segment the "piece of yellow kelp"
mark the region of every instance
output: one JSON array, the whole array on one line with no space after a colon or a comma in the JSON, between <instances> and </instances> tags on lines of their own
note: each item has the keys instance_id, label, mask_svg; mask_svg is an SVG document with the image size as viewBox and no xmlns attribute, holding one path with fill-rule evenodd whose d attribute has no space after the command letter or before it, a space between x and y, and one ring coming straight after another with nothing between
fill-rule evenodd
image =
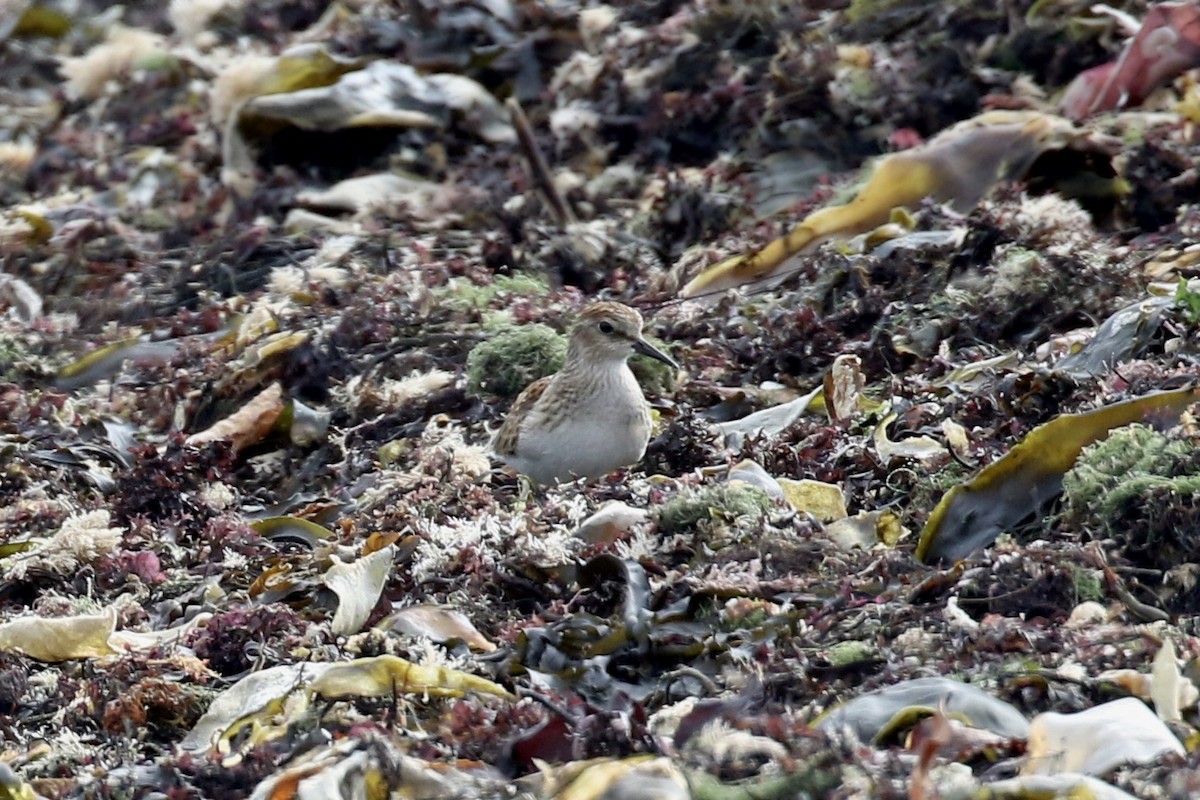
<instances>
[{"instance_id":1,"label":"piece of yellow kelp","mask_svg":"<svg viewBox=\"0 0 1200 800\"><path fill-rule=\"evenodd\" d=\"M1040 155L1048 151L1063 149L1109 152L1116 142L1075 126L1065 118L1032 111L989 111L946 129L923 146L887 156L879 161L869 181L848 204L818 209L782 237L753 252L731 257L702 272L681 289L682 297L695 297L788 274L792 259L830 239L849 238L887 223L895 207L914 207L926 197L949 203L958 212L970 211L998 182L1023 178Z\"/></svg>"},{"instance_id":2,"label":"piece of yellow kelp","mask_svg":"<svg viewBox=\"0 0 1200 800\"><path fill-rule=\"evenodd\" d=\"M461 697L469 692L488 694L512 700L513 695L496 683L462 671L443 666L418 665L396 656L386 654L376 657L362 658L332 665L313 681L310 688L313 693L327 699L336 699L348 697L380 697L395 694L421 694L440 697Z\"/></svg>"},{"instance_id":3,"label":"piece of yellow kelp","mask_svg":"<svg viewBox=\"0 0 1200 800\"><path fill-rule=\"evenodd\" d=\"M1156 393L1102 407L1086 413L1062 415L1036 428L1001 458L984 469L974 478L949 490L935 508L923 530L916 551L916 557L926 563L957 560L990 543L1001 533L1028 517L1061 491L1064 473L1072 467L1084 447L1106 437L1115 428L1141 421L1154 414L1177 414L1200 398L1200 386L1195 385L1182 389Z\"/></svg>"}]
</instances>

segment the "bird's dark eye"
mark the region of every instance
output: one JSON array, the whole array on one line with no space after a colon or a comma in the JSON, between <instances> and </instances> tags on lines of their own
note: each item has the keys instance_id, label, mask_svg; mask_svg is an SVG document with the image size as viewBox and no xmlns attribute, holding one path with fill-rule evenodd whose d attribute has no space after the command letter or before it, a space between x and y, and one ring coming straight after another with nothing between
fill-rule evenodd
<instances>
[{"instance_id":1,"label":"bird's dark eye","mask_svg":"<svg viewBox=\"0 0 1200 800\"><path fill-rule=\"evenodd\" d=\"M612 334L614 331L614 327L611 322L605 321L601 321L598 325L598 329L605 334Z\"/></svg>"}]
</instances>

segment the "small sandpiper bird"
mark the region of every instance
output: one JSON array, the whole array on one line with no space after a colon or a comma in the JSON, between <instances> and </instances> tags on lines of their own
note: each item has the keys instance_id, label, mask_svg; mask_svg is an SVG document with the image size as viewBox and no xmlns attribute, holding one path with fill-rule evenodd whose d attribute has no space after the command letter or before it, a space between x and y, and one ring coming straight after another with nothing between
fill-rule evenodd
<instances>
[{"instance_id":1,"label":"small sandpiper bird","mask_svg":"<svg viewBox=\"0 0 1200 800\"><path fill-rule=\"evenodd\" d=\"M520 393L491 445L496 456L540 484L563 482L581 478L593 479L638 462L643 456L651 431L651 418L645 398L626 360L635 353L644 354L679 369L678 363L642 338L643 319L636 310L615 302L596 302L584 308L572 329L564 365L559 372L533 382Z\"/></svg>"}]
</instances>

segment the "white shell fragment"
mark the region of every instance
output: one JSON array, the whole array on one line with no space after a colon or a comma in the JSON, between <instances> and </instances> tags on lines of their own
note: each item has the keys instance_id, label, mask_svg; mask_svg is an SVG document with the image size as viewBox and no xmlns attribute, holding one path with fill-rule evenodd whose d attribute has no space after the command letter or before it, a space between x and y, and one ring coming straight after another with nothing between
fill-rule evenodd
<instances>
[{"instance_id":1,"label":"white shell fragment","mask_svg":"<svg viewBox=\"0 0 1200 800\"><path fill-rule=\"evenodd\" d=\"M1102 775L1123 764L1144 764L1154 762L1166 753L1186 754L1183 746L1162 721L1139 699L1126 697L1074 714L1049 712L1038 715L1031 722L1027 748L1028 760L1022 774L1031 775L1050 775L1065 772L1079 772L1091 775Z\"/></svg>"},{"instance_id":2,"label":"white shell fragment","mask_svg":"<svg viewBox=\"0 0 1200 800\"><path fill-rule=\"evenodd\" d=\"M389 545L351 563L343 563L334 558L334 563L324 575L325 585L338 596L339 604L332 622L333 631L340 635L348 635L359 631L378 601L391 569L395 552L395 545Z\"/></svg>"}]
</instances>

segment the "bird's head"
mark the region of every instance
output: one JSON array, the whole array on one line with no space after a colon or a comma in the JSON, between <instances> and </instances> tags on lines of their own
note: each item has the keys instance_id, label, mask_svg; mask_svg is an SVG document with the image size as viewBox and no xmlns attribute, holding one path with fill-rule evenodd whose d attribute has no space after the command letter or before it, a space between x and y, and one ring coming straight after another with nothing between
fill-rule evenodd
<instances>
[{"instance_id":1,"label":"bird's head","mask_svg":"<svg viewBox=\"0 0 1200 800\"><path fill-rule=\"evenodd\" d=\"M644 339L642 335L643 319L635 309L618 303L603 301L590 304L582 310L571 332L570 348L591 361L623 360L635 353L643 354L679 369L678 363Z\"/></svg>"}]
</instances>

